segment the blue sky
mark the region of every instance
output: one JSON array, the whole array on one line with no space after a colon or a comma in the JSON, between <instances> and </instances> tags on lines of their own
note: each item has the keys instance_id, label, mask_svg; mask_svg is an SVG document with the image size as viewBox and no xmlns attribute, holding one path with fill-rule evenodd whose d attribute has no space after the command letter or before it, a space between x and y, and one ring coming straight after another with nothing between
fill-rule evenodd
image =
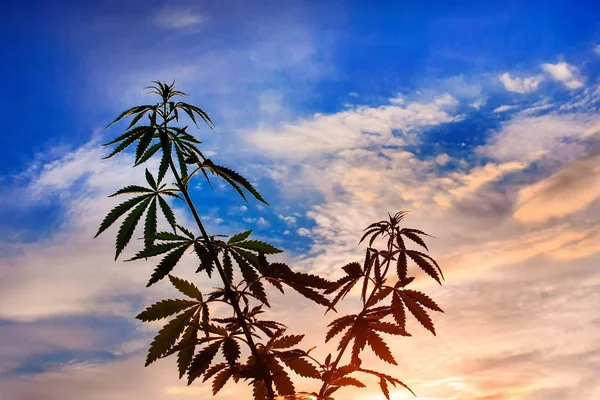
<instances>
[{"instance_id":1,"label":"blue sky","mask_svg":"<svg viewBox=\"0 0 600 400\"><path fill-rule=\"evenodd\" d=\"M203 127L195 132L214 159L251 177L272 207L241 202L229 188L198 185L193 194L211 232L227 234L249 228L286 251L282 258L297 268L334 277L337 269L361 253L355 246L360 230L373 220L402 209L412 209L410 224L436 236L431 248L447 267L449 283L440 289L421 284L445 305L437 339L415 334L414 344L392 343L393 349L415 357L404 378L426 399L596 399L600 388L589 372L596 368L598 321L600 209L599 135L600 129L600 6L589 2L461 2L460 7L444 1L416 2L258 2L25 1L0 7L0 34L4 43L0 68L6 95L1 97L3 140L0 180L5 189L0 198L0 389L14 399L49 398L131 399L131 389L120 371L130 371L129 381L144 385L143 398L179 398L204 394L202 386L185 390L168 361L144 370L142 356L157 327L137 324L132 317L150 301L172 294L169 288L144 289L151 265L114 264L109 255L113 238L91 239L102 217L116 203L105 197L121 186L141 180L144 171L130 168L130 155L104 162L102 142L118 134L121 127L102 130L124 108L148 101L143 89L152 80L176 81L179 89L189 93L189 101L205 109L217 124L213 133ZM283 299L273 315L287 319L297 300ZM346 391L340 398L383 399L376 393ZM307 347L322 344L322 328L307 336ZM307 306L298 313L312 319L313 309ZM223 396L245 393L232 385ZM567 350L558 339L578 342ZM322 327L328 320L318 316L313 323ZM188 217L182 208L176 209L183 222ZM393 399L410 398L398 391ZM182 267L182 276L195 277Z\"/></svg>"}]
</instances>

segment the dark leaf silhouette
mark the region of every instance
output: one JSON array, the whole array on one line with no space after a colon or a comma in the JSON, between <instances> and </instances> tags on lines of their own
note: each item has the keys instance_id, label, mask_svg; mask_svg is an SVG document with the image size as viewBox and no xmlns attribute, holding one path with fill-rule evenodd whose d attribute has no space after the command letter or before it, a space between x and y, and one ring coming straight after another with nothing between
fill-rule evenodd
<instances>
[{"instance_id":1,"label":"dark leaf silhouette","mask_svg":"<svg viewBox=\"0 0 600 400\"><path fill-rule=\"evenodd\" d=\"M155 361L168 351L175 343L184 330L196 310L192 308L181 314L167 323L159 332L155 337L149 349L146 361L146 366Z\"/></svg>"},{"instance_id":2,"label":"dark leaf silhouette","mask_svg":"<svg viewBox=\"0 0 600 400\"><path fill-rule=\"evenodd\" d=\"M298 358L284 357L281 358L282 362L298 375L309 378L320 379L321 375L316 367L304 358Z\"/></svg>"},{"instance_id":3,"label":"dark leaf silhouette","mask_svg":"<svg viewBox=\"0 0 600 400\"><path fill-rule=\"evenodd\" d=\"M183 294L189 297L197 300L203 303L203 298L201 293L199 289L192 283L183 279L170 275L169 274L169 279L174 287Z\"/></svg>"},{"instance_id":4,"label":"dark leaf silhouette","mask_svg":"<svg viewBox=\"0 0 600 400\"><path fill-rule=\"evenodd\" d=\"M162 300L150 306L135 317L138 319L147 322L153 321L165 318L198 304L197 302L180 299L171 299L169 300Z\"/></svg>"},{"instance_id":5,"label":"dark leaf silhouette","mask_svg":"<svg viewBox=\"0 0 600 400\"><path fill-rule=\"evenodd\" d=\"M226 383L231 377L232 376L232 372L229 368L224 370L220 371L215 377L212 384L212 391L213 395L216 395L223 387Z\"/></svg>"},{"instance_id":6,"label":"dark leaf silhouette","mask_svg":"<svg viewBox=\"0 0 600 400\"><path fill-rule=\"evenodd\" d=\"M196 354L191 363L188 372L188 385L190 385L193 381L199 377L209 368L211 363L213 359L217 353L221 343L213 343L204 348L197 354Z\"/></svg>"},{"instance_id":7,"label":"dark leaf silhouette","mask_svg":"<svg viewBox=\"0 0 600 400\"><path fill-rule=\"evenodd\" d=\"M368 343L377 356L383 360L394 365L398 365L394 358L389 348L382 338L374 331L370 331L367 336Z\"/></svg>"},{"instance_id":8,"label":"dark leaf silhouette","mask_svg":"<svg viewBox=\"0 0 600 400\"><path fill-rule=\"evenodd\" d=\"M187 249L189 245L183 245L166 255L162 260L156 267L147 286L150 286L163 278L168 275L179 261Z\"/></svg>"}]
</instances>

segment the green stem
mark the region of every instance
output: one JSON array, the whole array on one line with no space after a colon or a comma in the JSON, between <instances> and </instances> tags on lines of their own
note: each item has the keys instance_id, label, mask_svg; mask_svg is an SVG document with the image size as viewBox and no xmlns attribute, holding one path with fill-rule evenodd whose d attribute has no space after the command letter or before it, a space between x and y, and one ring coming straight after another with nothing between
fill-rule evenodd
<instances>
[{"instance_id":1,"label":"green stem","mask_svg":"<svg viewBox=\"0 0 600 400\"><path fill-rule=\"evenodd\" d=\"M185 185L184 185L174 164L172 158L169 158L169 164L180 190L183 195L188 206L207 246L212 259L214 260L216 268L223 282L226 295L228 298L246 338L249 347L252 355L263 371L263 377L269 400L274 400L274 396L270 371L263 358L258 351L237 299L225 274L217 254L207 233L202 223L199 215ZM164 117L163 129L165 134L161 141L164 147L170 145L170 143L164 143L164 138L168 139L168 135L166 117ZM166 102L164 105L164 114L166 115Z\"/></svg>"}]
</instances>

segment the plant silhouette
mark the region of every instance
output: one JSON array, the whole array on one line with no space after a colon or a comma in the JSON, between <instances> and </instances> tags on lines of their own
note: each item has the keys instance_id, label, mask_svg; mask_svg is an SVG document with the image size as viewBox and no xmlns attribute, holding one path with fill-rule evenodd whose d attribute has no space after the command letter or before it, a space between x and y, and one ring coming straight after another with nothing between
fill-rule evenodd
<instances>
[{"instance_id":1,"label":"plant silhouette","mask_svg":"<svg viewBox=\"0 0 600 400\"><path fill-rule=\"evenodd\" d=\"M377 376L383 394L389 400L389 385L411 389L399 379L362 366L361 355L367 344L378 357L388 363L396 365L395 359L381 334L411 336L406 330L407 311L435 336L433 323L427 310L442 311L434 301L423 293L406 288L415 279L408 274L409 259L441 285L444 276L437 262L425 252L407 249L407 240L429 251L421 236L429 236L418 230L399 227L407 212L401 212L367 227L359 244L368 239L364 263L353 262L341 267L345 276L334 282L315 275L294 271L284 263L268 261L266 256L282 252L268 243L251 238L252 230L237 233L226 240L224 235L208 235L189 193L189 182L200 173L212 188L211 177L224 179L246 202L248 193L261 202L268 204L250 182L235 171L215 163L200 151L201 142L188 132L188 127L173 126L185 116L195 124L202 121L211 129L214 125L207 113L197 107L174 99L186 95L167 83L154 81L148 93L159 96L159 103L130 108L117 117L107 128L127 117L133 117L124 133L105 145L117 146L106 158L110 158L136 144L134 166L142 165L156 155L161 157L156 175L145 169L147 186L129 185L110 196L134 196L111 210L101 223L96 237L122 218L116 237L115 261L131 241L137 225L143 220L143 247L131 260L160 257L147 286L152 285L166 278L186 298L162 300L146 308L136 318L143 321L155 321L172 317L155 336L147 353L146 366L160 359L176 354L179 377L187 376L188 385L199 379L205 382L212 378L212 393L217 394L229 380L246 382L252 386L255 400L286 398L334 399L332 395L343 386L365 387L353 374L360 373ZM265 283L284 293L288 288L331 311L355 287L359 289L363 308L359 313L340 317L331 322L325 340L329 340L341 334L336 357L329 353L321 363L313 355L313 349L306 351L296 347L305 335L286 334L286 328L282 323L265 318L265 311L270 305ZM219 281L220 287L209 293L202 293L195 284L170 274L187 252L196 256L199 267L196 271ZM196 224L192 229L179 225L167 198L185 203ZM319 392L297 392L288 371L323 382ZM214 317L210 308L217 303L226 304L232 312L229 317ZM157 230L159 213L164 217L170 229L166 231ZM170 185L164 182L169 171L176 182ZM373 245L378 238L386 247L379 251ZM342 365L342 360L348 349L350 361Z\"/></svg>"}]
</instances>

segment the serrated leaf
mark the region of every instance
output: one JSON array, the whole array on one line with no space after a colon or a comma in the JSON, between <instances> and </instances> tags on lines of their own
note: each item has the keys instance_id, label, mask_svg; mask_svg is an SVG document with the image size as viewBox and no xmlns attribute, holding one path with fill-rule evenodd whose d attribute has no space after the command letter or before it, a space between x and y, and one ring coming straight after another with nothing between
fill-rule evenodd
<instances>
[{"instance_id":1,"label":"serrated leaf","mask_svg":"<svg viewBox=\"0 0 600 400\"><path fill-rule=\"evenodd\" d=\"M353 277L358 277L362 275L362 269L361 265L357 262L352 262L348 264L341 268L350 276Z\"/></svg>"},{"instance_id":2,"label":"serrated leaf","mask_svg":"<svg viewBox=\"0 0 600 400\"><path fill-rule=\"evenodd\" d=\"M207 273L210 279L214 267L212 259L208 250L198 242L194 242L194 250L198 257L201 263L200 268L195 272L198 272L204 269Z\"/></svg>"},{"instance_id":3,"label":"serrated leaf","mask_svg":"<svg viewBox=\"0 0 600 400\"><path fill-rule=\"evenodd\" d=\"M288 348L294 346L299 343L303 339L305 335L301 334L303 335L289 335L283 336L273 341L270 347L274 349L281 349Z\"/></svg>"},{"instance_id":4,"label":"serrated leaf","mask_svg":"<svg viewBox=\"0 0 600 400\"><path fill-rule=\"evenodd\" d=\"M331 383L334 385L341 386L353 386L362 388L366 387L363 383L356 379L351 377L342 377L338 379Z\"/></svg>"},{"instance_id":5,"label":"serrated leaf","mask_svg":"<svg viewBox=\"0 0 600 400\"><path fill-rule=\"evenodd\" d=\"M439 307L435 301L425 294L421 292L414 290L406 289L401 292L403 295L407 295L424 306L428 308L436 311L443 312L443 310Z\"/></svg>"},{"instance_id":6,"label":"serrated leaf","mask_svg":"<svg viewBox=\"0 0 600 400\"><path fill-rule=\"evenodd\" d=\"M389 389L387 383L384 378L380 378L379 382L382 392L386 398L388 400L390 400L390 396Z\"/></svg>"},{"instance_id":7,"label":"serrated leaf","mask_svg":"<svg viewBox=\"0 0 600 400\"><path fill-rule=\"evenodd\" d=\"M229 251L225 250L223 257L223 266L224 274L229 284L233 281L233 265Z\"/></svg>"},{"instance_id":8,"label":"serrated leaf","mask_svg":"<svg viewBox=\"0 0 600 400\"><path fill-rule=\"evenodd\" d=\"M230 169L225 167L212 164L211 169L215 170L219 176L220 176L230 183L237 191L237 185L233 185L232 182L240 185L249 192L258 200L268 205L268 203L264 200L260 194L246 179L236 172ZM245 199L245 196L238 190L241 196Z\"/></svg>"},{"instance_id":9,"label":"serrated leaf","mask_svg":"<svg viewBox=\"0 0 600 400\"><path fill-rule=\"evenodd\" d=\"M149 147L146 151L139 159L135 164L134 166L137 166L142 164L149 160L152 156L156 154L161 147L160 143L156 143Z\"/></svg>"},{"instance_id":10,"label":"serrated leaf","mask_svg":"<svg viewBox=\"0 0 600 400\"><path fill-rule=\"evenodd\" d=\"M98 231L95 236L96 237L98 236L109 227L121 216L137 204L147 199L148 199L148 195L143 195L128 200L120 204L115 207L107 214L102 223Z\"/></svg>"},{"instance_id":11,"label":"serrated leaf","mask_svg":"<svg viewBox=\"0 0 600 400\"><path fill-rule=\"evenodd\" d=\"M407 256L405 251L400 251L398 255L396 271L397 271L397 275L399 280L403 280L406 279L408 271L408 265Z\"/></svg>"},{"instance_id":12,"label":"serrated leaf","mask_svg":"<svg viewBox=\"0 0 600 400\"><path fill-rule=\"evenodd\" d=\"M157 232L154 236L153 238L157 240L166 241L174 241L189 242L189 239L185 237L179 235L173 232Z\"/></svg>"},{"instance_id":13,"label":"serrated leaf","mask_svg":"<svg viewBox=\"0 0 600 400\"><path fill-rule=\"evenodd\" d=\"M436 260L432 257L425 253L413 250L407 252L417 255L418 255L432 263L436 268L439 273L440 277L441 275L442 280L444 280L444 276L442 271L439 265Z\"/></svg>"},{"instance_id":14,"label":"serrated leaf","mask_svg":"<svg viewBox=\"0 0 600 400\"><path fill-rule=\"evenodd\" d=\"M182 232L189 238L192 240L194 240L195 237L191 231L187 229L184 226L178 225L177 224L177 228Z\"/></svg>"},{"instance_id":15,"label":"serrated leaf","mask_svg":"<svg viewBox=\"0 0 600 400\"><path fill-rule=\"evenodd\" d=\"M354 278L345 285L338 293L335 297L330 303L329 309L327 311L334 308L336 304L340 301L345 297L347 293L349 293L353 286L357 283L359 278Z\"/></svg>"},{"instance_id":16,"label":"serrated leaf","mask_svg":"<svg viewBox=\"0 0 600 400\"><path fill-rule=\"evenodd\" d=\"M273 254L282 253L282 250L278 249L275 247L265 242L257 240L248 240L241 242L237 242L231 246L236 247L240 247L246 249L264 253L265 254Z\"/></svg>"},{"instance_id":17,"label":"serrated leaf","mask_svg":"<svg viewBox=\"0 0 600 400\"><path fill-rule=\"evenodd\" d=\"M136 185L129 185L125 187L124 187L108 197L113 197L124 194L145 193L153 193L153 191L149 189L142 186Z\"/></svg>"},{"instance_id":18,"label":"serrated leaf","mask_svg":"<svg viewBox=\"0 0 600 400\"><path fill-rule=\"evenodd\" d=\"M184 330L188 322L189 322L196 310L195 308L191 308L170 321L164 326L154 338L148 351L145 365L148 366L159 358L168 351L175 343Z\"/></svg>"},{"instance_id":19,"label":"serrated leaf","mask_svg":"<svg viewBox=\"0 0 600 400\"><path fill-rule=\"evenodd\" d=\"M181 242L171 242L169 243L163 243L149 247L145 248L139 252L132 258L127 261L131 261L144 258L148 258L163 254L185 244ZM156 233L152 238L156 239Z\"/></svg>"},{"instance_id":20,"label":"serrated leaf","mask_svg":"<svg viewBox=\"0 0 600 400\"><path fill-rule=\"evenodd\" d=\"M165 145L161 140L161 147L163 152L161 160L158 171L158 182L160 183L164 178L169 168L169 162L171 158L171 151L172 145L170 141Z\"/></svg>"},{"instance_id":21,"label":"serrated leaf","mask_svg":"<svg viewBox=\"0 0 600 400\"><path fill-rule=\"evenodd\" d=\"M340 386L331 386L325 391L324 395L327 400L331 399L328 397L340 388Z\"/></svg>"},{"instance_id":22,"label":"serrated leaf","mask_svg":"<svg viewBox=\"0 0 600 400\"><path fill-rule=\"evenodd\" d=\"M359 359L359 354L364 348L367 342L367 335L368 331L367 329L367 325L364 320L360 319L356 319L352 329L347 332L351 332L354 339L354 342L352 350L352 363L356 364Z\"/></svg>"},{"instance_id":23,"label":"serrated leaf","mask_svg":"<svg viewBox=\"0 0 600 400\"><path fill-rule=\"evenodd\" d=\"M409 231L406 231L402 232L405 236L411 240L427 250L428 250L427 246L423 240L416 234Z\"/></svg>"},{"instance_id":24,"label":"serrated leaf","mask_svg":"<svg viewBox=\"0 0 600 400\"><path fill-rule=\"evenodd\" d=\"M267 396L267 392L266 388L262 382L262 381L255 380L253 384L253 400L265 400Z\"/></svg>"},{"instance_id":25,"label":"serrated leaf","mask_svg":"<svg viewBox=\"0 0 600 400\"><path fill-rule=\"evenodd\" d=\"M243 241L246 239L251 235L252 231L253 230L246 230L248 231L241 232L234 235L229 239L227 243L230 244Z\"/></svg>"},{"instance_id":26,"label":"serrated leaf","mask_svg":"<svg viewBox=\"0 0 600 400\"><path fill-rule=\"evenodd\" d=\"M191 298L193 298L203 303L203 298L201 293L199 289L192 283L184 279L169 275L169 279L174 287L183 294Z\"/></svg>"},{"instance_id":27,"label":"serrated leaf","mask_svg":"<svg viewBox=\"0 0 600 400\"><path fill-rule=\"evenodd\" d=\"M215 377L212 384L212 390L213 396L217 394L223 387L232 375L232 370L230 369L225 369L218 373Z\"/></svg>"},{"instance_id":28,"label":"serrated leaf","mask_svg":"<svg viewBox=\"0 0 600 400\"><path fill-rule=\"evenodd\" d=\"M176 221L175 216L171 208L168 204L163 198L159 196L158 198L160 207L162 211L163 214L175 232L176 226Z\"/></svg>"},{"instance_id":29,"label":"serrated leaf","mask_svg":"<svg viewBox=\"0 0 600 400\"><path fill-rule=\"evenodd\" d=\"M205 382L217 373L223 369L228 367L228 363L219 363L211 366L205 373L202 380L203 384Z\"/></svg>"},{"instance_id":30,"label":"serrated leaf","mask_svg":"<svg viewBox=\"0 0 600 400\"><path fill-rule=\"evenodd\" d=\"M122 119L127 116L135 114L140 113L145 110L149 110L153 107L149 105L144 105L140 106L136 106L124 111L113 121L108 125L107 125L105 129L108 128Z\"/></svg>"},{"instance_id":31,"label":"serrated leaf","mask_svg":"<svg viewBox=\"0 0 600 400\"><path fill-rule=\"evenodd\" d=\"M282 357L281 361L293 371L300 376L305 377L316 379L320 379L321 375L317 368L311 363L307 360L303 358Z\"/></svg>"},{"instance_id":32,"label":"serrated leaf","mask_svg":"<svg viewBox=\"0 0 600 400\"><path fill-rule=\"evenodd\" d=\"M300 294L318 304L328 307L333 308L333 307L328 299L316 291L301 285L295 285L293 284L290 286Z\"/></svg>"},{"instance_id":33,"label":"serrated leaf","mask_svg":"<svg viewBox=\"0 0 600 400\"><path fill-rule=\"evenodd\" d=\"M222 351L225 358L229 364L233 366L237 361L240 356L240 347L236 340L231 337L227 337L227 338L223 340Z\"/></svg>"},{"instance_id":34,"label":"serrated leaf","mask_svg":"<svg viewBox=\"0 0 600 400\"><path fill-rule=\"evenodd\" d=\"M408 250L406 253L420 268L441 285L440 278L436 269L423 257L417 252Z\"/></svg>"},{"instance_id":35,"label":"serrated leaf","mask_svg":"<svg viewBox=\"0 0 600 400\"><path fill-rule=\"evenodd\" d=\"M262 284L259 280L259 276L254 269L248 262L235 252L232 252L232 254L235 259L246 282L249 286L248 287L251 292L255 296L263 303L269 307L269 304L266 293Z\"/></svg>"},{"instance_id":36,"label":"serrated leaf","mask_svg":"<svg viewBox=\"0 0 600 400\"><path fill-rule=\"evenodd\" d=\"M392 298L391 306L392 308L392 314L394 319L400 328L404 330L406 329L406 312L402 300L399 295L395 292Z\"/></svg>"},{"instance_id":37,"label":"serrated leaf","mask_svg":"<svg viewBox=\"0 0 600 400\"><path fill-rule=\"evenodd\" d=\"M318 276L311 274L295 272L292 276L292 280L296 283L302 284L309 287L320 289L326 289L330 287L332 283Z\"/></svg>"},{"instance_id":38,"label":"serrated leaf","mask_svg":"<svg viewBox=\"0 0 600 400\"><path fill-rule=\"evenodd\" d=\"M157 230L157 213L156 198L153 198L147 210L145 223L144 230L145 244L145 248L151 247L154 243L152 236L156 234Z\"/></svg>"},{"instance_id":39,"label":"serrated leaf","mask_svg":"<svg viewBox=\"0 0 600 400\"><path fill-rule=\"evenodd\" d=\"M103 144L104 147L112 145L124 140L132 135L142 131L148 128L148 126L139 126L129 130L129 129L111 141Z\"/></svg>"},{"instance_id":40,"label":"serrated leaf","mask_svg":"<svg viewBox=\"0 0 600 400\"><path fill-rule=\"evenodd\" d=\"M138 139L143 133L143 131L142 131L131 134L130 136L129 136L112 151L108 156L102 158L104 159L108 159L120 153L126 149Z\"/></svg>"},{"instance_id":41,"label":"serrated leaf","mask_svg":"<svg viewBox=\"0 0 600 400\"><path fill-rule=\"evenodd\" d=\"M412 336L402 328L392 323L379 321L374 321L369 323L369 327L370 329L385 333L395 335Z\"/></svg>"},{"instance_id":42,"label":"serrated leaf","mask_svg":"<svg viewBox=\"0 0 600 400\"><path fill-rule=\"evenodd\" d=\"M144 154L150 145L153 139L154 135L154 130L147 130L149 131L145 132L143 136L139 139L137 149L136 147L136 152L135 163L137 164Z\"/></svg>"},{"instance_id":43,"label":"serrated leaf","mask_svg":"<svg viewBox=\"0 0 600 400\"><path fill-rule=\"evenodd\" d=\"M148 307L136 316L136 319L146 322L153 321L165 318L198 304L197 302L181 299L169 299L160 301Z\"/></svg>"},{"instance_id":44,"label":"serrated leaf","mask_svg":"<svg viewBox=\"0 0 600 400\"><path fill-rule=\"evenodd\" d=\"M147 286L148 287L162 279L170 273L179 261L189 246L189 244L180 247L167 254L156 267Z\"/></svg>"},{"instance_id":45,"label":"serrated leaf","mask_svg":"<svg viewBox=\"0 0 600 400\"><path fill-rule=\"evenodd\" d=\"M352 324L356 316L354 315L349 315L342 317L335 320L328 325L332 328L327 332L325 342L327 342Z\"/></svg>"},{"instance_id":46,"label":"serrated leaf","mask_svg":"<svg viewBox=\"0 0 600 400\"><path fill-rule=\"evenodd\" d=\"M124 249L130 241L133 235L134 230L144 211L148 205L151 199L147 197L147 199L143 201L132 210L124 220L119 229L116 240L116 250L115 261L120 254Z\"/></svg>"},{"instance_id":47,"label":"serrated leaf","mask_svg":"<svg viewBox=\"0 0 600 400\"><path fill-rule=\"evenodd\" d=\"M177 355L177 362L179 374L179 379L181 379L185 374L193 358L195 350L195 345L186 347L180 350ZM180 343L192 343L197 340L197 336L198 330L197 325L199 321L199 314L196 314L192 320L192 324L187 327L183 335Z\"/></svg>"},{"instance_id":48,"label":"serrated leaf","mask_svg":"<svg viewBox=\"0 0 600 400\"><path fill-rule=\"evenodd\" d=\"M367 341L369 345L378 357L383 360L394 365L398 365L394 358L389 348L383 340L377 333L373 331L369 331L367 335Z\"/></svg>"},{"instance_id":49,"label":"serrated leaf","mask_svg":"<svg viewBox=\"0 0 600 400\"><path fill-rule=\"evenodd\" d=\"M408 309L413 315L421 324L424 327L431 332L434 336L436 335L434 326L432 321L430 317L426 311L421 305L408 296L400 294L405 304Z\"/></svg>"},{"instance_id":50,"label":"serrated leaf","mask_svg":"<svg viewBox=\"0 0 600 400\"><path fill-rule=\"evenodd\" d=\"M188 370L188 385L190 385L193 381L199 377L209 368L212 361L215 356L216 355L221 344L218 342L209 345L201 350L193 359Z\"/></svg>"},{"instance_id":51,"label":"serrated leaf","mask_svg":"<svg viewBox=\"0 0 600 400\"><path fill-rule=\"evenodd\" d=\"M152 188L155 190L157 190L157 184L154 178L147 168L145 171L145 177L147 182L150 186Z\"/></svg>"},{"instance_id":52,"label":"serrated leaf","mask_svg":"<svg viewBox=\"0 0 600 400\"><path fill-rule=\"evenodd\" d=\"M392 293L393 288L385 286L387 287L380 287L377 291L371 298L371 299L368 304L369 307L374 305L383 300Z\"/></svg>"},{"instance_id":53,"label":"serrated leaf","mask_svg":"<svg viewBox=\"0 0 600 400\"><path fill-rule=\"evenodd\" d=\"M185 161L185 158L182 151L179 146L175 145L175 150L177 157L178 161L182 180L184 180L185 181L188 176L188 172L187 165Z\"/></svg>"},{"instance_id":54,"label":"serrated leaf","mask_svg":"<svg viewBox=\"0 0 600 400\"><path fill-rule=\"evenodd\" d=\"M272 374L272 378L279 395L291 395L295 393L295 389L293 384L287 373L283 368L277 361L273 359L268 359L268 365L270 370Z\"/></svg>"}]
</instances>

